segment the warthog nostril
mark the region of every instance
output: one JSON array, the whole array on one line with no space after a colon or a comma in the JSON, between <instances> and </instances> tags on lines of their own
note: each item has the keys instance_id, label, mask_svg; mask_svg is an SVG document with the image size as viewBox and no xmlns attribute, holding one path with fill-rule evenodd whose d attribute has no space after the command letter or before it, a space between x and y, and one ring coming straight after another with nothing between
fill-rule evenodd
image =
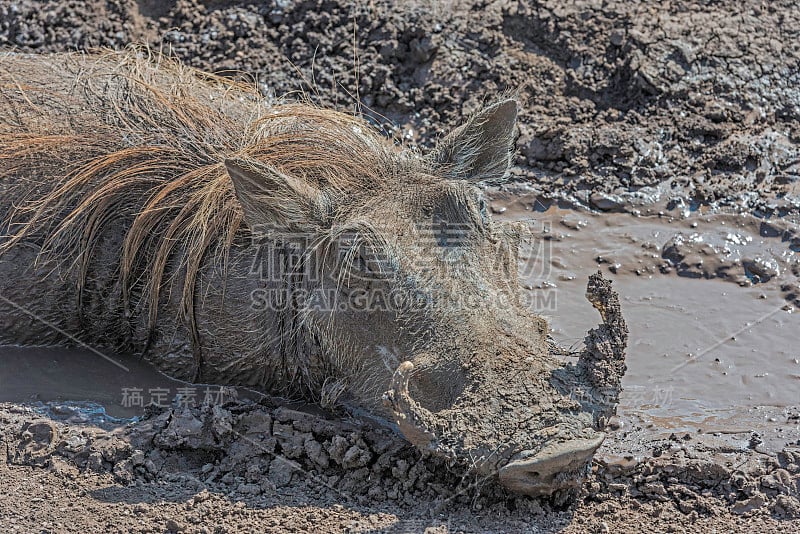
<instances>
[{"instance_id":1,"label":"warthog nostril","mask_svg":"<svg viewBox=\"0 0 800 534\"><path fill-rule=\"evenodd\" d=\"M585 476L587 466L597 448L602 444L605 435L599 432L596 437L549 444L539 451L524 451L514 456L511 461L499 470L498 474L500 482L511 491L532 496L547 496L558 490L579 487Z\"/></svg>"}]
</instances>

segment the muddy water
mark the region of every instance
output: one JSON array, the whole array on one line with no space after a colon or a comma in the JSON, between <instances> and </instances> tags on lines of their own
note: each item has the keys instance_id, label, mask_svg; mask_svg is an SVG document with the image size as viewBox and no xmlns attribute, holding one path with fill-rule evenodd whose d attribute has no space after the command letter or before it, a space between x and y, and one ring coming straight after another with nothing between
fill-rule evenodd
<instances>
[{"instance_id":1,"label":"muddy water","mask_svg":"<svg viewBox=\"0 0 800 534\"><path fill-rule=\"evenodd\" d=\"M661 216L637 217L626 214L593 215L551 207L545 210L532 199L494 193L493 208L499 219L526 221L534 237L519 259L530 307L550 317L555 340L579 350L585 332L598 322L599 317L583 296L588 275L599 269L614 280L631 334L620 411L622 423L650 428L652 433L694 432L727 434L748 441L755 430L770 448L779 448L800 438L796 408L800 403L800 313L793 313L798 260L796 228L783 221L767 222L748 216L684 212L678 217Z\"/></svg>"},{"instance_id":2,"label":"muddy water","mask_svg":"<svg viewBox=\"0 0 800 534\"><path fill-rule=\"evenodd\" d=\"M114 355L107 359L87 349L54 347L0 347L0 402L17 402L36 403L47 413L68 418L91 417L101 423L104 416L110 420L126 420L142 414L146 404L172 401L180 388L185 387L185 383L173 380L158 372L145 362L137 358Z\"/></svg>"},{"instance_id":3,"label":"muddy water","mask_svg":"<svg viewBox=\"0 0 800 534\"><path fill-rule=\"evenodd\" d=\"M183 405L197 405L205 402L220 403L234 399L255 401L264 396L247 388L234 388L203 384L191 384L169 378L140 358L116 354L107 354L83 348L49 347L20 347L0 346L0 402L24 403L31 406L41 414L59 420L74 423L89 424L107 428L127 424L142 416L148 406L165 407Z\"/></svg>"}]
</instances>

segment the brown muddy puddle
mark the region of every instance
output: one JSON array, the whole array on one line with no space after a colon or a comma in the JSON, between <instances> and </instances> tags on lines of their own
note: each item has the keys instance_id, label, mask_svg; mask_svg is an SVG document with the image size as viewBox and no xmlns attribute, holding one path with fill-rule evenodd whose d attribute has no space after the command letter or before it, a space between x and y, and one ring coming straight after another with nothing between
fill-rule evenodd
<instances>
[{"instance_id":1,"label":"brown muddy puddle","mask_svg":"<svg viewBox=\"0 0 800 534\"><path fill-rule=\"evenodd\" d=\"M233 388L202 384L192 384L167 377L142 359L118 354L108 355L85 348L0 346L0 402L25 403L43 415L68 422L109 427L128 423L143 415L148 406L166 407L180 405L195 405L205 402L220 403L233 398L255 400L263 395L245 388Z\"/></svg>"},{"instance_id":2,"label":"brown muddy puddle","mask_svg":"<svg viewBox=\"0 0 800 534\"><path fill-rule=\"evenodd\" d=\"M170 400L185 383L168 378L140 359L115 355L108 357L119 365L87 349L56 347L14 347L2 346L0 350L0 402L24 402L39 406L43 412L77 422L86 422L85 417L96 423L124 421L143 414L144 405L154 401L159 403L164 390L170 391ZM137 402L140 395L143 402Z\"/></svg>"},{"instance_id":3,"label":"brown muddy puddle","mask_svg":"<svg viewBox=\"0 0 800 534\"><path fill-rule=\"evenodd\" d=\"M550 317L554 338L563 345L579 349L586 331L598 324L599 316L583 296L588 275L600 269L614 280L631 334L619 414L623 428L643 429L645 439L682 432L728 435L747 442L755 430L772 450L800 439L798 408L800 404L800 316L787 301L798 282L796 228L781 220L766 224L755 217L690 213L685 218L637 217L625 214L594 214L551 208L541 212L528 197L494 192L493 208L499 219L526 221L534 237L521 253L520 264L525 296L533 309ZM127 371L83 349L0 347L0 402L34 403L51 416L80 422L123 423L142 413L145 405L181 402L188 394L196 402L219 392L169 379L139 359L114 356Z\"/></svg>"},{"instance_id":4,"label":"brown muddy puddle","mask_svg":"<svg viewBox=\"0 0 800 534\"><path fill-rule=\"evenodd\" d=\"M600 322L598 314L584 298L587 276L600 268L618 291L630 333L627 366L619 412L623 425L644 427L650 436L689 433L732 435L746 442L757 431L766 449L778 449L800 438L798 410L800 403L800 313L794 311L792 293L797 287L798 246L796 228L782 220L765 222L752 216L683 213L684 218L585 213L551 207L544 210L530 198L494 193L492 206L498 219L524 221L534 234L520 257L521 276L530 307L550 318L554 338L563 345L579 349L586 331Z\"/></svg>"}]
</instances>

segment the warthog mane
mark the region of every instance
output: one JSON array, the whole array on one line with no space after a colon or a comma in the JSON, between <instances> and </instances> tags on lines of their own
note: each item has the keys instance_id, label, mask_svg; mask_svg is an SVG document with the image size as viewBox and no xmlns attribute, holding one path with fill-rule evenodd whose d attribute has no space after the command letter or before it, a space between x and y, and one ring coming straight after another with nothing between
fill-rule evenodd
<instances>
[{"instance_id":1,"label":"warthog mane","mask_svg":"<svg viewBox=\"0 0 800 534\"><path fill-rule=\"evenodd\" d=\"M80 287L85 283L92 254L109 222L128 218L118 274L124 311L132 306L146 309L150 330L156 327L159 300L171 262L180 266L183 280L181 310L196 345L199 338L194 316L197 275L205 257L216 254L224 268L231 247L246 240L251 230L243 222L242 210L223 162L228 157L256 159L328 191L347 190L348 194L373 195L404 167L428 165L424 158L408 158L360 117L303 104L268 102L253 85L197 71L139 48L124 53L108 52L98 56L72 55L67 63L78 83L73 87L59 87L75 98L91 102L92 108L77 116L69 104L47 96L52 84L64 84L65 75L51 80L39 69L41 58L29 57L30 71L26 72L24 58L14 58L17 65L23 64L20 80L5 72L0 73L0 83L15 90L3 92L0 110L0 180L23 176L12 193L20 201L8 220L11 235L0 246L0 254L25 239L38 239L41 245L40 261L75 262ZM63 108L64 124L40 120L42 103ZM280 215L288 224L304 214L291 212L288 205ZM60 176L58 185L37 183L41 176ZM144 279L140 292L132 289Z\"/></svg>"}]
</instances>

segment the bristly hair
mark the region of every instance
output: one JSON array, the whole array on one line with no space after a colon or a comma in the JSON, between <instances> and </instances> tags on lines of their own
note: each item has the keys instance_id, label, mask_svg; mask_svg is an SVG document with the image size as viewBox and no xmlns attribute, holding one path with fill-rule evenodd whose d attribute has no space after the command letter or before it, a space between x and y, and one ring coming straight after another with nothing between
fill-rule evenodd
<instances>
[{"instance_id":1,"label":"bristly hair","mask_svg":"<svg viewBox=\"0 0 800 534\"><path fill-rule=\"evenodd\" d=\"M18 54L0 55L0 182L14 187L15 207L6 223L10 234L0 246L0 254L24 240L36 240L41 246L40 261L55 261L63 268L75 269L81 296L95 248L110 224L124 222L124 236L118 269L122 303L126 313L138 308L147 313L148 330L152 333L158 317L159 297L170 275L183 274L181 312L197 348L198 332L194 317L196 284L200 268L212 253L225 266L233 242L248 232L223 161L228 157L252 158L332 191L355 187L366 194L384 179L377 171L397 161L397 150L360 118L303 104L274 104L263 100L256 87L190 69L140 47L123 52L104 52L98 55L64 55L48 58ZM26 84L15 77L24 76Z\"/></svg>"}]
</instances>

